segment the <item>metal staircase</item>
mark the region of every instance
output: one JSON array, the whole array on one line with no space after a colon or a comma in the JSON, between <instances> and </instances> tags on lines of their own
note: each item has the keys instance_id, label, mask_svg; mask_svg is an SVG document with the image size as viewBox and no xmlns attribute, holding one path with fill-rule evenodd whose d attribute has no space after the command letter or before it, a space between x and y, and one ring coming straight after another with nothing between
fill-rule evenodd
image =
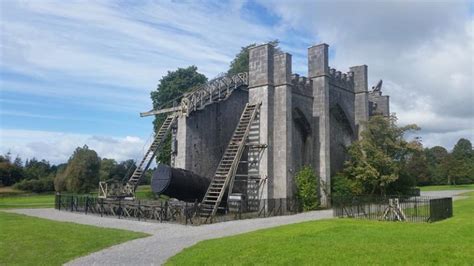
<instances>
[{"instance_id":1,"label":"metal staircase","mask_svg":"<svg viewBox=\"0 0 474 266\"><path fill-rule=\"evenodd\" d=\"M155 136L153 141L142 159L138 165L133 173L124 185L120 186L121 185L110 186L107 181L99 183L99 198L120 197L129 197L134 198L135 189L138 185L139 181L143 176L155 157L158 151L161 147L167 136L170 131L172 125L176 119L177 115L175 113L168 115L159 130Z\"/></svg>"},{"instance_id":2,"label":"metal staircase","mask_svg":"<svg viewBox=\"0 0 474 266\"><path fill-rule=\"evenodd\" d=\"M215 215L227 188L231 186L237 170L238 165L245 147L247 138L249 133L252 122L255 118L259 110L260 104L247 104L242 114L228 146L217 168L216 172L202 201L198 215L207 222L210 217L211 219Z\"/></svg>"},{"instance_id":3,"label":"metal staircase","mask_svg":"<svg viewBox=\"0 0 474 266\"><path fill-rule=\"evenodd\" d=\"M140 114L142 117L172 112L178 112L182 115L189 116L193 111L200 110L211 104L225 100L237 89L244 86L244 87L248 85L248 73L244 72L231 76L224 76L213 79L206 83L184 94L181 99L179 106L174 106L162 107L158 110L153 110L146 112Z\"/></svg>"}]
</instances>

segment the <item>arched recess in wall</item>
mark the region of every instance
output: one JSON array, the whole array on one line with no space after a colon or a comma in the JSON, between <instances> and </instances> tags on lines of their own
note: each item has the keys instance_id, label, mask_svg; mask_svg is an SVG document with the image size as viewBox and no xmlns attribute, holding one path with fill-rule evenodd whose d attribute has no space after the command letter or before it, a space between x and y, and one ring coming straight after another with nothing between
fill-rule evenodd
<instances>
[{"instance_id":1,"label":"arched recess in wall","mask_svg":"<svg viewBox=\"0 0 474 266\"><path fill-rule=\"evenodd\" d=\"M343 169L344 163L348 158L347 153L347 149L356 138L354 125L351 122L345 110L339 104L335 104L334 106L330 108L330 156L331 176Z\"/></svg>"},{"instance_id":2,"label":"arched recess in wall","mask_svg":"<svg viewBox=\"0 0 474 266\"><path fill-rule=\"evenodd\" d=\"M292 148L293 152L293 166L295 171L298 171L302 166L311 164L311 151L312 145L311 140L312 130L311 125L309 121L302 110L296 107L292 111L293 122L294 126L293 135L293 143Z\"/></svg>"}]
</instances>

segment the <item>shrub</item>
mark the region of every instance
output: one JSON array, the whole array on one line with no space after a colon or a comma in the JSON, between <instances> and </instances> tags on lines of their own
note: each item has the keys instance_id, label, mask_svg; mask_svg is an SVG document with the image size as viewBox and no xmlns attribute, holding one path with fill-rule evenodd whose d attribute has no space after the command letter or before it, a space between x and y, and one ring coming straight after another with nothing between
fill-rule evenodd
<instances>
[{"instance_id":1,"label":"shrub","mask_svg":"<svg viewBox=\"0 0 474 266\"><path fill-rule=\"evenodd\" d=\"M317 179L311 167L306 166L301 169L296 175L295 179L296 181L297 193L297 197L301 204L303 211L307 211L316 209L319 205L318 195L317 190L318 188L317 183Z\"/></svg>"},{"instance_id":2,"label":"shrub","mask_svg":"<svg viewBox=\"0 0 474 266\"><path fill-rule=\"evenodd\" d=\"M42 178L40 179L24 180L14 185L14 188L24 191L28 191L37 193L54 191L54 187L53 180L50 178Z\"/></svg>"},{"instance_id":3,"label":"shrub","mask_svg":"<svg viewBox=\"0 0 474 266\"><path fill-rule=\"evenodd\" d=\"M348 178L342 175L337 175L332 178L331 188L332 190L332 196L333 198L348 197L359 194L362 192L361 184L356 181L348 179Z\"/></svg>"}]
</instances>

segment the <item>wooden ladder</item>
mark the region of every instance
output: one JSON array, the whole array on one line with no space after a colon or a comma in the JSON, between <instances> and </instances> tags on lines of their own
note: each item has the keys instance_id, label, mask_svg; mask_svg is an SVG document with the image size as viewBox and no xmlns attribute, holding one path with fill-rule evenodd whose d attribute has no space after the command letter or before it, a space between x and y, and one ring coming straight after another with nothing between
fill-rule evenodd
<instances>
[{"instance_id":1,"label":"wooden ladder","mask_svg":"<svg viewBox=\"0 0 474 266\"><path fill-rule=\"evenodd\" d=\"M215 215L224 195L226 190L236 174L237 168L243 152L250 129L251 124L259 110L260 104L247 104L240 118L239 122L216 170L215 174L201 203L198 215L200 218L205 219L206 222Z\"/></svg>"},{"instance_id":2,"label":"wooden ladder","mask_svg":"<svg viewBox=\"0 0 474 266\"><path fill-rule=\"evenodd\" d=\"M159 130L150 146L144 156L131 176L128 181L127 184L135 190L137 185L139 181L143 176L150 165L156 154L166 138L166 137L170 131L171 127L177 116L174 112L173 114L168 115Z\"/></svg>"}]
</instances>

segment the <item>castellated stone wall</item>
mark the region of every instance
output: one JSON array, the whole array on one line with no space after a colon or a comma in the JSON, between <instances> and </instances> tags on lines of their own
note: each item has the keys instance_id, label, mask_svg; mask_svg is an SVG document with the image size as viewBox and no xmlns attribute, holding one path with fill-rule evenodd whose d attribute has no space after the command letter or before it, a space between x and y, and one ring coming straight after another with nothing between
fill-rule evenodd
<instances>
[{"instance_id":1,"label":"castellated stone wall","mask_svg":"<svg viewBox=\"0 0 474 266\"><path fill-rule=\"evenodd\" d=\"M249 149L244 155L245 160L259 162L238 170L260 178L259 198L290 198L294 196L295 190L294 175L305 165L312 166L320 184L319 194L323 206L330 206L330 193L331 177L342 169L344 162L347 158L347 148L351 143L359 138L365 121L373 114L380 113L385 115L389 113L389 97L368 91L368 69L366 65L355 66L345 73L329 67L328 44L320 44L308 48L308 73L307 77L292 73L292 58L290 54L277 51L269 43L251 48L249 52L249 77L248 88L235 91L228 100L208 106L203 110L194 112L188 117L179 117L176 135L177 152L174 158L175 166L190 170L200 175L212 178L223 153L228 144L240 116L247 102L261 104L259 118L252 126L252 138L261 144L266 144L268 148L258 151Z\"/></svg>"},{"instance_id":2,"label":"castellated stone wall","mask_svg":"<svg viewBox=\"0 0 474 266\"><path fill-rule=\"evenodd\" d=\"M389 102L389 96L387 95L382 95L382 91L373 91L369 93L369 114L370 116L379 115L388 116L390 115Z\"/></svg>"}]
</instances>

